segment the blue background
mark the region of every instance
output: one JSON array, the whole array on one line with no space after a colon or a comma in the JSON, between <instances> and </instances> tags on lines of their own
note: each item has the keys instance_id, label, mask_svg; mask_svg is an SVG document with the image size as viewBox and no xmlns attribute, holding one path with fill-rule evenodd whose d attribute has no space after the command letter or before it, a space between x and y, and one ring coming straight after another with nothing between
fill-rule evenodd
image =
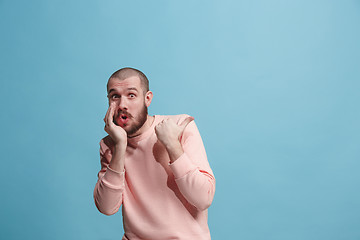
<instances>
[{"instance_id":1,"label":"blue background","mask_svg":"<svg viewBox=\"0 0 360 240\"><path fill-rule=\"evenodd\" d=\"M284 0L256 1L63 1L20 1L0 0L1 132L1 239L121 239L123 231L121 212L109 217L97 212L92 195L99 168L99 140L105 136L103 118L107 109L106 82L111 73L122 67L129 66L142 70L150 80L150 88L155 94L149 114L172 114L187 113L193 115L202 135L210 163L217 179L217 188L215 198L209 210L209 224L213 239L280 240L345 239L351 240L360 239L360 126L360 0L288 1Z\"/></svg>"}]
</instances>

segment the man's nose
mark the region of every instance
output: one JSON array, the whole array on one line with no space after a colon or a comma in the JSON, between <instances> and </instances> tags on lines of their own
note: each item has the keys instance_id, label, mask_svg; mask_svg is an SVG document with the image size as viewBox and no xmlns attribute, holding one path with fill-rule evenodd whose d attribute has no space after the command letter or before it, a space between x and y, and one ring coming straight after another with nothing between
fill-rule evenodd
<instances>
[{"instance_id":1,"label":"man's nose","mask_svg":"<svg viewBox=\"0 0 360 240\"><path fill-rule=\"evenodd\" d=\"M118 102L118 105L121 110L127 110L128 109L127 106L127 102L125 98L120 98Z\"/></svg>"}]
</instances>

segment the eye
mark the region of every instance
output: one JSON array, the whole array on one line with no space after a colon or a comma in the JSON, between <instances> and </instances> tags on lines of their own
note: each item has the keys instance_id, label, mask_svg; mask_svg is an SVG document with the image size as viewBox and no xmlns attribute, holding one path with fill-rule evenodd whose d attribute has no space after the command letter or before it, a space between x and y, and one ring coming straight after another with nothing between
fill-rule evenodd
<instances>
[{"instance_id":1,"label":"eye","mask_svg":"<svg viewBox=\"0 0 360 240\"><path fill-rule=\"evenodd\" d=\"M129 96L129 98L135 98L137 96L133 93L130 93Z\"/></svg>"},{"instance_id":2,"label":"eye","mask_svg":"<svg viewBox=\"0 0 360 240\"><path fill-rule=\"evenodd\" d=\"M120 97L118 94L113 94L110 98L112 99L116 99Z\"/></svg>"}]
</instances>

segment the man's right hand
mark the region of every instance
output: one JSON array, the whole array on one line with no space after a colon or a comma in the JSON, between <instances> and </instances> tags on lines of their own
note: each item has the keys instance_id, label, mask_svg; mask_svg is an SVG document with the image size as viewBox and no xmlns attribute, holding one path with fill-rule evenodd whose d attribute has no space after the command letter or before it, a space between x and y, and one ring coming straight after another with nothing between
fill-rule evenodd
<instances>
[{"instance_id":1,"label":"man's right hand","mask_svg":"<svg viewBox=\"0 0 360 240\"><path fill-rule=\"evenodd\" d=\"M125 155L127 144L127 134L125 130L121 127L116 125L113 121L115 112L115 107L116 107L115 103L111 103L104 119L105 125L104 129L109 135L111 137L115 144L114 152L112 154L112 158L109 165L110 168L118 172L123 172L124 170Z\"/></svg>"},{"instance_id":2,"label":"man's right hand","mask_svg":"<svg viewBox=\"0 0 360 240\"><path fill-rule=\"evenodd\" d=\"M121 127L116 125L113 121L114 117L116 104L115 103L111 103L107 111L106 115L104 119L105 125L104 129L110 136L114 142L116 148L120 147L120 148L125 150L127 145L127 134L125 130Z\"/></svg>"}]
</instances>

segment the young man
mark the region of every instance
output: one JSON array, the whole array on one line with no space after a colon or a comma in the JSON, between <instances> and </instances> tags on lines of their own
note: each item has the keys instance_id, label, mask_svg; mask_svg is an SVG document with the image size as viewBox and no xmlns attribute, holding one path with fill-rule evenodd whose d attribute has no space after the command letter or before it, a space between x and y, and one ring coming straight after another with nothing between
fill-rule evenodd
<instances>
[{"instance_id":1,"label":"young man","mask_svg":"<svg viewBox=\"0 0 360 240\"><path fill-rule=\"evenodd\" d=\"M123 221L125 234L122 238L131 240L144 239L181 239L185 240L210 239L210 234L207 222L207 209L212 202L215 190L215 179L208 162L202 140L192 117L187 115L165 116L156 115L152 116L148 115L147 109L150 105L153 95L149 88L148 80L144 74L138 70L131 68L124 68L117 71L110 77L107 85L109 108L104 119L105 123L105 130L109 135L100 141L100 150L101 168L94 191L95 204L100 212L107 215L113 215L122 206Z\"/></svg>"}]
</instances>

